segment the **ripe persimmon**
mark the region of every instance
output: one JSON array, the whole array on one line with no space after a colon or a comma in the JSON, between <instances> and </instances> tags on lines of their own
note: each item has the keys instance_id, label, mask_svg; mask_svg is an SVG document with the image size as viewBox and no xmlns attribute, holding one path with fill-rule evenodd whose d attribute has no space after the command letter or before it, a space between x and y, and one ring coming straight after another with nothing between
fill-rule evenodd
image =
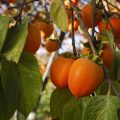
<instances>
[{"instance_id":1,"label":"ripe persimmon","mask_svg":"<svg viewBox=\"0 0 120 120\"><path fill-rule=\"evenodd\" d=\"M69 70L74 60L70 58L66 58L62 56L58 56L53 62L51 66L50 73L51 80L56 87L63 89L68 87L68 78Z\"/></svg>"},{"instance_id":2,"label":"ripe persimmon","mask_svg":"<svg viewBox=\"0 0 120 120\"><path fill-rule=\"evenodd\" d=\"M15 0L7 0L8 3L15 3L17 1ZM4 0L0 0L2 2Z\"/></svg>"},{"instance_id":3,"label":"ripe persimmon","mask_svg":"<svg viewBox=\"0 0 120 120\"><path fill-rule=\"evenodd\" d=\"M37 22L39 21L35 21L34 23L39 29L41 33L41 37L46 38L48 37L53 33L54 29L52 25L47 22L43 21Z\"/></svg>"},{"instance_id":4,"label":"ripe persimmon","mask_svg":"<svg viewBox=\"0 0 120 120\"><path fill-rule=\"evenodd\" d=\"M30 52L34 54L39 48L41 43L41 38L39 30L35 25L31 24L29 24L28 29L28 33L25 45L24 50Z\"/></svg>"},{"instance_id":5,"label":"ripe persimmon","mask_svg":"<svg viewBox=\"0 0 120 120\"><path fill-rule=\"evenodd\" d=\"M108 23L107 21L106 23L103 21L101 21L98 25L99 31L102 32L106 29L111 31L115 33L113 33L115 36L115 42L120 44L120 18L110 18ZM109 22L110 22L110 23L109 24ZM112 29L113 29L113 30L112 31Z\"/></svg>"},{"instance_id":6,"label":"ripe persimmon","mask_svg":"<svg viewBox=\"0 0 120 120\"><path fill-rule=\"evenodd\" d=\"M84 22L86 26L86 27L91 28L92 26L93 16L93 12L92 5L90 4L88 4L84 6L81 12L82 17ZM97 8L96 9L95 22L95 26L97 26L100 21L100 19L102 15L103 14L101 9Z\"/></svg>"},{"instance_id":7,"label":"ripe persimmon","mask_svg":"<svg viewBox=\"0 0 120 120\"><path fill-rule=\"evenodd\" d=\"M60 44L58 40L50 39L49 38L46 42L45 47L47 51L51 53L52 52L58 50L60 48Z\"/></svg>"},{"instance_id":8,"label":"ripe persimmon","mask_svg":"<svg viewBox=\"0 0 120 120\"><path fill-rule=\"evenodd\" d=\"M111 65L114 58L113 50L112 49L110 45L109 44L105 44L103 50L102 55L101 53L101 57L103 60L104 65L105 65L108 69L110 65Z\"/></svg>"},{"instance_id":9,"label":"ripe persimmon","mask_svg":"<svg viewBox=\"0 0 120 120\"><path fill-rule=\"evenodd\" d=\"M17 1L15 0L8 0L9 3L15 3Z\"/></svg>"},{"instance_id":10,"label":"ripe persimmon","mask_svg":"<svg viewBox=\"0 0 120 120\"><path fill-rule=\"evenodd\" d=\"M107 30L107 22L102 20L101 20L98 25L98 28L100 32L103 32L106 28Z\"/></svg>"},{"instance_id":11,"label":"ripe persimmon","mask_svg":"<svg viewBox=\"0 0 120 120\"><path fill-rule=\"evenodd\" d=\"M68 81L68 85L71 92L74 96L78 98L80 97L87 96L93 93L97 88L100 84L103 79L104 75L102 67L90 60L86 58L80 58L76 60L75 61L71 66L69 72Z\"/></svg>"},{"instance_id":12,"label":"ripe persimmon","mask_svg":"<svg viewBox=\"0 0 120 120\"><path fill-rule=\"evenodd\" d=\"M76 18L74 21L74 31L78 30L79 22ZM68 30L71 31L72 31L72 23L70 21L68 25Z\"/></svg>"},{"instance_id":13,"label":"ripe persimmon","mask_svg":"<svg viewBox=\"0 0 120 120\"><path fill-rule=\"evenodd\" d=\"M67 12L68 19L71 19L71 10L70 9L66 9L66 14Z\"/></svg>"}]
</instances>

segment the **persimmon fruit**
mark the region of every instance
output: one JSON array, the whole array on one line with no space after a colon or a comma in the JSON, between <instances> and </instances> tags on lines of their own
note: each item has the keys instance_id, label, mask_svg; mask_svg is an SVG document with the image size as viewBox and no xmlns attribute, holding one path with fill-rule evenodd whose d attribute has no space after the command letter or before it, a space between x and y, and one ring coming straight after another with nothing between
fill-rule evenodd
<instances>
[{"instance_id":1,"label":"persimmon fruit","mask_svg":"<svg viewBox=\"0 0 120 120\"><path fill-rule=\"evenodd\" d=\"M50 39L49 38L46 42L45 47L48 52L50 52L50 53L55 51L59 49L60 48L60 44L58 40Z\"/></svg>"},{"instance_id":2,"label":"persimmon fruit","mask_svg":"<svg viewBox=\"0 0 120 120\"><path fill-rule=\"evenodd\" d=\"M16 0L7 0L8 3L16 3ZM2 2L4 0L0 0Z\"/></svg>"},{"instance_id":3,"label":"persimmon fruit","mask_svg":"<svg viewBox=\"0 0 120 120\"><path fill-rule=\"evenodd\" d=\"M109 30L113 32L114 31L114 33L113 33L115 35L115 41L116 43L120 44L120 18L111 18L109 20L110 23L102 21L98 24L98 27L100 32L103 32L106 29L106 30ZM111 26L113 27L111 28ZM111 24L111 25L110 25ZM112 30L113 29L113 30Z\"/></svg>"},{"instance_id":4,"label":"persimmon fruit","mask_svg":"<svg viewBox=\"0 0 120 120\"><path fill-rule=\"evenodd\" d=\"M93 93L97 88L100 84L103 79L104 75L102 67L90 60L86 58L80 58L76 60L75 61L71 66L69 71L68 80L68 85L71 92L75 97L79 98L85 96L87 96Z\"/></svg>"},{"instance_id":5,"label":"persimmon fruit","mask_svg":"<svg viewBox=\"0 0 120 120\"><path fill-rule=\"evenodd\" d=\"M82 17L85 24L87 28L91 28L92 26L93 16L93 12L92 5L90 4L88 4L84 6L81 12ZM100 21L100 19L102 15L103 14L101 9L97 8L96 7L95 21L95 26L97 26Z\"/></svg>"},{"instance_id":6,"label":"persimmon fruit","mask_svg":"<svg viewBox=\"0 0 120 120\"><path fill-rule=\"evenodd\" d=\"M112 49L110 45L109 44L105 44L103 50L102 55L101 53L101 57L103 60L104 65L108 68L109 68L112 63L112 62L114 58L114 54Z\"/></svg>"},{"instance_id":7,"label":"persimmon fruit","mask_svg":"<svg viewBox=\"0 0 120 120\"><path fill-rule=\"evenodd\" d=\"M8 0L9 3L15 3L17 1L15 0Z\"/></svg>"},{"instance_id":8,"label":"persimmon fruit","mask_svg":"<svg viewBox=\"0 0 120 120\"><path fill-rule=\"evenodd\" d=\"M24 50L30 52L34 54L39 48L41 43L41 38L39 30L35 25L31 24L29 24L28 27L28 33L25 45Z\"/></svg>"},{"instance_id":9,"label":"persimmon fruit","mask_svg":"<svg viewBox=\"0 0 120 120\"><path fill-rule=\"evenodd\" d=\"M78 30L79 22L76 18L74 21L74 28L73 26L74 30L74 31ZM68 25L68 30L71 31L72 31L72 23L70 21Z\"/></svg>"},{"instance_id":10,"label":"persimmon fruit","mask_svg":"<svg viewBox=\"0 0 120 120\"><path fill-rule=\"evenodd\" d=\"M68 19L71 19L71 10L70 9L66 9L66 14L67 12Z\"/></svg>"},{"instance_id":11,"label":"persimmon fruit","mask_svg":"<svg viewBox=\"0 0 120 120\"><path fill-rule=\"evenodd\" d=\"M53 62L51 66L50 73L51 80L56 87L63 89L68 87L68 78L69 70L74 60L70 58L66 58L62 56L58 56Z\"/></svg>"},{"instance_id":12,"label":"persimmon fruit","mask_svg":"<svg viewBox=\"0 0 120 120\"><path fill-rule=\"evenodd\" d=\"M35 21L34 24L38 27L40 32L41 32L41 37L45 39L46 38L47 38L53 33L54 29L52 25L50 23L43 21L37 22L39 21Z\"/></svg>"}]
</instances>

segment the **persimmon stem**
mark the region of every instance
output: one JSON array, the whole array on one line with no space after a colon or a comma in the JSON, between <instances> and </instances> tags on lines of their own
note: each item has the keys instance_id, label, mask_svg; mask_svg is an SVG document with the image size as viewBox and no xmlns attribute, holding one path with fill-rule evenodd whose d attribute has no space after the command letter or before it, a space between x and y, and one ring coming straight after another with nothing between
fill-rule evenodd
<instances>
[{"instance_id":1,"label":"persimmon stem","mask_svg":"<svg viewBox=\"0 0 120 120\"><path fill-rule=\"evenodd\" d=\"M89 34L88 29L85 25L85 24L79 10L75 7L74 6L71 1L72 0L69 0L71 7L76 11L78 18L80 24L86 34L86 35L88 39L88 41L90 45L91 49L93 53L93 54L97 54L96 50L93 44L91 35Z\"/></svg>"},{"instance_id":2,"label":"persimmon stem","mask_svg":"<svg viewBox=\"0 0 120 120\"><path fill-rule=\"evenodd\" d=\"M71 30L72 34L72 40L73 52L74 56L78 55L77 54L76 48L75 45L74 32L74 11L72 7L71 10L71 20L72 26Z\"/></svg>"}]
</instances>

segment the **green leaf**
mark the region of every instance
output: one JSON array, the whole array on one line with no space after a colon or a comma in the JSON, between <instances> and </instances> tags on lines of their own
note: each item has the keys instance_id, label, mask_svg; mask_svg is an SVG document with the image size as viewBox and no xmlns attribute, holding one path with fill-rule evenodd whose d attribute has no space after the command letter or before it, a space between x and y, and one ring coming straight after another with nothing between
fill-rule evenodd
<instances>
[{"instance_id":1,"label":"green leaf","mask_svg":"<svg viewBox=\"0 0 120 120\"><path fill-rule=\"evenodd\" d=\"M63 120L81 120L82 116L82 101L78 99L73 98L71 99L70 99L68 103L65 104L63 111Z\"/></svg>"},{"instance_id":2,"label":"green leaf","mask_svg":"<svg viewBox=\"0 0 120 120\"><path fill-rule=\"evenodd\" d=\"M23 50L26 40L26 39L28 32L28 19L24 19L26 20L21 24L17 26L12 27L8 32L7 38L6 39L5 44L3 48L3 51L2 52L6 59L10 61L12 61L16 63L20 62L19 61L20 56Z\"/></svg>"},{"instance_id":3,"label":"green leaf","mask_svg":"<svg viewBox=\"0 0 120 120\"><path fill-rule=\"evenodd\" d=\"M103 44L110 43L110 44L113 50L114 42L114 36L112 32L108 30L104 30L106 31L102 32L102 34L99 34L98 39L99 41L100 39Z\"/></svg>"},{"instance_id":4,"label":"green leaf","mask_svg":"<svg viewBox=\"0 0 120 120\"><path fill-rule=\"evenodd\" d=\"M3 58L2 59L2 63L1 61L2 66L1 71L1 77L2 85L6 95L9 99L12 105L14 105L18 111L19 111L26 116L28 115L28 113L32 111L35 106L36 103L42 86L42 78L40 74L39 69L38 63L36 59L33 55L29 53L29 54L24 52L21 56L20 60L18 64L11 62L8 61Z\"/></svg>"},{"instance_id":5,"label":"green leaf","mask_svg":"<svg viewBox=\"0 0 120 120\"><path fill-rule=\"evenodd\" d=\"M114 36L112 32L111 31L105 30L104 34L105 33L106 34L110 44L113 50L114 42Z\"/></svg>"},{"instance_id":6,"label":"green leaf","mask_svg":"<svg viewBox=\"0 0 120 120\"><path fill-rule=\"evenodd\" d=\"M114 36L112 32L108 30L106 30L102 33L104 34L103 37L104 35L104 40L109 41L110 44L113 50L114 42Z\"/></svg>"},{"instance_id":7,"label":"green leaf","mask_svg":"<svg viewBox=\"0 0 120 120\"><path fill-rule=\"evenodd\" d=\"M66 89L62 90L57 88L57 89L54 90L51 96L50 103L50 109L51 115L53 119L57 119L62 120L62 119L63 115L62 117L64 105L69 101L72 96L72 95L68 89Z\"/></svg>"},{"instance_id":8,"label":"green leaf","mask_svg":"<svg viewBox=\"0 0 120 120\"><path fill-rule=\"evenodd\" d=\"M106 95L107 96L96 96L91 98L88 103L85 109L84 113L83 118L82 120L118 120L117 113L117 109L120 108L120 101L118 97Z\"/></svg>"},{"instance_id":9,"label":"green leaf","mask_svg":"<svg viewBox=\"0 0 120 120\"><path fill-rule=\"evenodd\" d=\"M115 87L117 92L120 93L120 83L117 81L112 81L113 86ZM112 95L116 95L113 89L111 87L111 93Z\"/></svg>"},{"instance_id":10,"label":"green leaf","mask_svg":"<svg viewBox=\"0 0 120 120\"><path fill-rule=\"evenodd\" d=\"M53 0L53 1L50 8L50 14L53 21L63 32L67 32L68 28L68 17L66 11L62 2L62 0Z\"/></svg>"},{"instance_id":11,"label":"green leaf","mask_svg":"<svg viewBox=\"0 0 120 120\"><path fill-rule=\"evenodd\" d=\"M9 17L1 16L0 17L0 52L2 50L6 37L8 29L10 18Z\"/></svg>"},{"instance_id":12,"label":"green leaf","mask_svg":"<svg viewBox=\"0 0 120 120\"><path fill-rule=\"evenodd\" d=\"M103 80L105 81L102 81L101 85L98 87L97 91L96 91L98 95L106 95L108 93L109 85L108 81L107 80Z\"/></svg>"},{"instance_id":13,"label":"green leaf","mask_svg":"<svg viewBox=\"0 0 120 120\"><path fill-rule=\"evenodd\" d=\"M113 62L111 66L110 65L109 74L112 80L119 81L120 81L120 52L115 52L115 57Z\"/></svg>"},{"instance_id":14,"label":"green leaf","mask_svg":"<svg viewBox=\"0 0 120 120\"><path fill-rule=\"evenodd\" d=\"M5 96L1 83L1 79L0 81L0 119L3 120L9 120L13 115L15 111L14 107L10 105L9 101Z\"/></svg>"},{"instance_id":15,"label":"green leaf","mask_svg":"<svg viewBox=\"0 0 120 120\"><path fill-rule=\"evenodd\" d=\"M118 120L120 120L120 108L118 108L117 111Z\"/></svg>"},{"instance_id":16,"label":"green leaf","mask_svg":"<svg viewBox=\"0 0 120 120\"><path fill-rule=\"evenodd\" d=\"M109 84L107 80L105 81L103 81L97 90L97 94L102 95L106 95L108 92L109 88ZM120 83L117 81L112 81L113 86L114 86L118 93L120 93ZM111 90L110 88L111 92L110 90L111 95L116 95L115 92L111 86Z\"/></svg>"}]
</instances>

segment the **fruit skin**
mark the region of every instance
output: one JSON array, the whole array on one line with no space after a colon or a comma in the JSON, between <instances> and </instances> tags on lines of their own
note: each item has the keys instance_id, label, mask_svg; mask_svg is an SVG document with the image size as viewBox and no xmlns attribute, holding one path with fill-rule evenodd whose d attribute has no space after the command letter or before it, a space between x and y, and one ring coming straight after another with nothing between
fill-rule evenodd
<instances>
[{"instance_id":1,"label":"fruit skin","mask_svg":"<svg viewBox=\"0 0 120 120\"><path fill-rule=\"evenodd\" d=\"M10 3L15 3L17 1L15 0L7 0L9 4ZM0 0L2 2L4 0Z\"/></svg>"},{"instance_id":2,"label":"fruit skin","mask_svg":"<svg viewBox=\"0 0 120 120\"><path fill-rule=\"evenodd\" d=\"M120 44L120 18L112 18L108 21L110 21L110 24L106 22L106 23L102 21L98 24L98 28L100 32L102 32L106 29L112 31L112 29L113 27L115 38L115 42ZM112 28L110 27L112 26ZM111 26L110 25L111 23Z\"/></svg>"},{"instance_id":3,"label":"fruit skin","mask_svg":"<svg viewBox=\"0 0 120 120\"><path fill-rule=\"evenodd\" d=\"M114 55L111 47L109 44L105 44L103 50L102 55L101 53L101 57L103 60L104 65L108 68L109 68L112 63L113 59L114 59Z\"/></svg>"},{"instance_id":4,"label":"fruit skin","mask_svg":"<svg viewBox=\"0 0 120 120\"><path fill-rule=\"evenodd\" d=\"M79 98L85 96L87 96L93 93L97 88L100 84L103 79L104 75L102 67L98 65L90 60L86 58L80 58L76 60L75 61L70 68L68 79L68 85L71 92L75 97Z\"/></svg>"},{"instance_id":5,"label":"fruit skin","mask_svg":"<svg viewBox=\"0 0 120 120\"><path fill-rule=\"evenodd\" d=\"M34 23L39 29L41 33L41 37L45 38L43 39L47 38L53 33L54 29L52 25L44 21L39 21L41 22L35 21Z\"/></svg>"},{"instance_id":6,"label":"fruit skin","mask_svg":"<svg viewBox=\"0 0 120 120\"><path fill-rule=\"evenodd\" d=\"M62 56L58 56L53 62L51 66L50 73L51 80L56 87L63 89L68 87L68 78L69 70L74 60L70 58L66 58Z\"/></svg>"},{"instance_id":7,"label":"fruit skin","mask_svg":"<svg viewBox=\"0 0 120 120\"><path fill-rule=\"evenodd\" d=\"M74 21L74 31L78 30L79 22L76 18ZM71 31L72 31L72 23L70 21L68 25L68 30Z\"/></svg>"},{"instance_id":8,"label":"fruit skin","mask_svg":"<svg viewBox=\"0 0 120 120\"><path fill-rule=\"evenodd\" d=\"M98 25L98 28L100 32L103 32L106 28L107 30L107 23L106 22L101 20Z\"/></svg>"},{"instance_id":9,"label":"fruit skin","mask_svg":"<svg viewBox=\"0 0 120 120\"><path fill-rule=\"evenodd\" d=\"M71 10L70 9L66 9L66 14L67 12L68 19L71 19Z\"/></svg>"},{"instance_id":10,"label":"fruit skin","mask_svg":"<svg viewBox=\"0 0 120 120\"><path fill-rule=\"evenodd\" d=\"M92 5L90 4L88 4L84 6L81 12L82 17L84 22L86 26L86 27L91 28L92 26L92 22L93 16L92 18L93 14ZM103 14L101 9L96 8L96 12L95 21L95 26L97 26L100 21L100 18L102 15Z\"/></svg>"},{"instance_id":11,"label":"fruit skin","mask_svg":"<svg viewBox=\"0 0 120 120\"><path fill-rule=\"evenodd\" d=\"M52 52L53 52L59 49L60 48L60 44L58 40L48 39L45 45L46 50L51 53Z\"/></svg>"},{"instance_id":12,"label":"fruit skin","mask_svg":"<svg viewBox=\"0 0 120 120\"><path fill-rule=\"evenodd\" d=\"M41 38L39 30L35 25L31 24L29 24L28 29L28 33L25 45L24 50L30 52L34 54L39 48L41 43Z\"/></svg>"},{"instance_id":13,"label":"fruit skin","mask_svg":"<svg viewBox=\"0 0 120 120\"><path fill-rule=\"evenodd\" d=\"M8 3L15 3L17 1L15 0L8 0Z\"/></svg>"},{"instance_id":14,"label":"fruit skin","mask_svg":"<svg viewBox=\"0 0 120 120\"><path fill-rule=\"evenodd\" d=\"M115 32L115 35L116 43L119 43L120 45L120 18L117 19L113 18L109 20L111 21L110 22L113 28ZM112 29L110 25L110 24L108 24L107 29L111 31L112 31Z\"/></svg>"}]
</instances>

